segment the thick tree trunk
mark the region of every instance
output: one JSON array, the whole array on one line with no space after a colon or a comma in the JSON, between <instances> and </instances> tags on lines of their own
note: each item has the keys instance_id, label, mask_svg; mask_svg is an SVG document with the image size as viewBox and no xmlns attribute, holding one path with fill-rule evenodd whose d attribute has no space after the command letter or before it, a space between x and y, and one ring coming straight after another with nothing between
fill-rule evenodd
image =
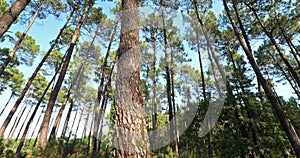
<instances>
[{"instance_id":1,"label":"thick tree trunk","mask_svg":"<svg viewBox=\"0 0 300 158\"><path fill-rule=\"evenodd\" d=\"M290 120L286 114L285 114L280 102L276 97L268 83L263 76L261 72L257 63L256 62L254 57L252 53L249 49L247 45L242 37L239 32L239 31L227 5L227 4L226 0L223 0L223 2L226 12L234 30L236 35L237 36L240 43L241 44L248 59L261 84L262 85L267 96L281 124L281 125L286 133L293 148L295 152L297 157L300 157L300 141L298 136ZM239 27L244 31L243 25Z\"/></svg>"},{"instance_id":2,"label":"thick tree trunk","mask_svg":"<svg viewBox=\"0 0 300 158\"><path fill-rule=\"evenodd\" d=\"M13 58L18 49L19 49L20 45L24 39L30 29L37 17L41 8L42 2L43 4L42 0L41 0L38 5L35 14L34 14L32 19L24 31L19 39L15 45L13 49L9 54L8 58L6 59L4 63L1 67L0 72L0 77L3 74L5 69Z\"/></svg>"},{"instance_id":3,"label":"thick tree trunk","mask_svg":"<svg viewBox=\"0 0 300 158\"><path fill-rule=\"evenodd\" d=\"M66 53L66 58L61 70L60 74L53 91L51 92L49 101L42 123L40 130L39 145L40 147L45 148L47 143L47 137L49 125L49 123L51 116L52 111L59 91L63 81L68 68L68 66L70 62L76 42L79 36L80 30L86 18L87 14L90 9L91 5L91 1L88 1L85 6L84 11L78 24L76 28L69 47Z\"/></svg>"},{"instance_id":4,"label":"thick tree trunk","mask_svg":"<svg viewBox=\"0 0 300 158\"><path fill-rule=\"evenodd\" d=\"M0 39L3 35L17 19L19 15L25 8L28 4L29 4L30 0L16 0L9 9L5 12L3 14L0 18Z\"/></svg>"},{"instance_id":5,"label":"thick tree trunk","mask_svg":"<svg viewBox=\"0 0 300 158\"><path fill-rule=\"evenodd\" d=\"M117 151L117 156L122 158L137 157L151 157L148 153L149 148L147 131L146 126L146 118L145 107L142 96L142 90L140 78L140 63L139 59L140 55L139 40L139 16L138 14L139 0L122 0L122 9L121 32L121 36L118 54L118 62L116 79L116 90L115 94L116 100L116 127Z\"/></svg>"},{"instance_id":6,"label":"thick tree trunk","mask_svg":"<svg viewBox=\"0 0 300 158\"><path fill-rule=\"evenodd\" d=\"M41 68L48 57L56 45L58 41L59 40L62 33L67 26L74 12L74 11L75 10L71 11L70 16L65 24L61 29L58 35L49 49L39 64L36 68L32 75L31 76L20 94L20 95L15 103L7 117L2 125L0 129L0 138L3 137L4 132L12 118L15 112L25 96L35 77L38 73L38 72Z\"/></svg>"}]
</instances>

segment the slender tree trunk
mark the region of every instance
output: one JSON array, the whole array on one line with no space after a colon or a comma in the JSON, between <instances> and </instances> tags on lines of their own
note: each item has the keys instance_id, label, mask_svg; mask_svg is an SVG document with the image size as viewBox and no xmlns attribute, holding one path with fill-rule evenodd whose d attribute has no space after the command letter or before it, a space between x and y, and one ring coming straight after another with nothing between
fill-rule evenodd
<instances>
[{"instance_id":1,"label":"slender tree trunk","mask_svg":"<svg viewBox=\"0 0 300 158\"><path fill-rule=\"evenodd\" d=\"M14 92L12 92L8 100L5 105L0 114L0 117L2 115L4 111L7 107L12 98L14 94Z\"/></svg>"},{"instance_id":2,"label":"slender tree trunk","mask_svg":"<svg viewBox=\"0 0 300 158\"><path fill-rule=\"evenodd\" d=\"M71 85L67 93L67 96L66 96L62 105L57 115L53 126L51 131L50 136L48 141L50 141L56 138L55 137L56 130L60 121L61 121L61 118L66 105L70 96L72 89L72 85Z\"/></svg>"},{"instance_id":3,"label":"slender tree trunk","mask_svg":"<svg viewBox=\"0 0 300 158\"><path fill-rule=\"evenodd\" d=\"M101 141L103 130L102 132L103 128L103 123L105 111L106 111L107 103L109 96L108 91L111 87L111 83L112 75L114 68L115 64L114 66L113 64L110 72L108 81L105 86L104 90L104 94L101 105L100 117L101 123L99 124L101 124L98 137L99 138L97 146L98 150L96 151L99 151L101 146Z\"/></svg>"},{"instance_id":4,"label":"slender tree trunk","mask_svg":"<svg viewBox=\"0 0 300 158\"><path fill-rule=\"evenodd\" d=\"M28 103L25 103L25 108L23 108L23 110L19 112L17 119L16 117L17 122L16 122L15 126L12 127L13 131L12 129L8 136L9 139L13 139L12 138L17 128L17 126L18 126L21 119L24 113L28 106Z\"/></svg>"},{"instance_id":5,"label":"slender tree trunk","mask_svg":"<svg viewBox=\"0 0 300 158\"><path fill-rule=\"evenodd\" d=\"M292 54L295 59L296 63L297 62L299 69L300 67L300 62L298 58L297 53L299 54L298 50L297 49L294 45L290 39L287 35L285 31L281 26L281 23L280 23L278 18L276 18L276 22L278 27L279 27L280 31L287 43L290 49Z\"/></svg>"},{"instance_id":6,"label":"slender tree trunk","mask_svg":"<svg viewBox=\"0 0 300 158\"><path fill-rule=\"evenodd\" d=\"M65 24L61 29L58 35L52 44L48 51L44 56L40 63L39 64L36 68L34 72L31 76L20 94L19 98L17 100L11 110L1 127L0 130L0 138L3 137L4 132L12 118L15 112L25 96L35 77L38 73L38 72L41 68L48 57L56 45L58 41L59 40L62 33L67 26L74 12L74 11L75 10L71 11L70 16Z\"/></svg>"},{"instance_id":7,"label":"slender tree trunk","mask_svg":"<svg viewBox=\"0 0 300 158\"><path fill-rule=\"evenodd\" d=\"M99 114L101 98L103 99L103 97L101 97L103 93L103 87L105 76L106 75L105 72L107 66L107 62L113 41L115 37L116 32L119 21L118 19L113 30L112 31L112 32L108 46L105 57L103 64L101 67L101 76L100 83L98 87L98 92L97 96L98 102L94 109L95 111L93 135L92 141L93 147L92 151L92 155L96 154L97 150L98 152L97 145L97 138L99 127L99 123L100 119L99 118Z\"/></svg>"},{"instance_id":8,"label":"slender tree trunk","mask_svg":"<svg viewBox=\"0 0 300 158\"><path fill-rule=\"evenodd\" d=\"M204 74L202 61L200 49L200 48L199 31L197 27L196 31L197 45L198 54L200 69L202 85L202 91L205 104L208 104L208 101L206 95L206 87ZM208 149L208 154L210 158L213 157L213 152L211 140L211 132L209 132L208 135L208 145L209 151Z\"/></svg>"},{"instance_id":9,"label":"slender tree trunk","mask_svg":"<svg viewBox=\"0 0 300 158\"><path fill-rule=\"evenodd\" d=\"M8 10L4 12L0 18L0 39L3 35L17 19L19 15L25 8L28 4L29 4L30 0L16 0Z\"/></svg>"},{"instance_id":10,"label":"slender tree trunk","mask_svg":"<svg viewBox=\"0 0 300 158\"><path fill-rule=\"evenodd\" d=\"M25 106L24 104L18 113L14 122L12 126L8 135L8 139L7 144L11 143L10 142L11 137L12 138L11 134L16 127L15 127L20 117L21 117L20 114L23 113L26 108L26 104Z\"/></svg>"},{"instance_id":11,"label":"slender tree trunk","mask_svg":"<svg viewBox=\"0 0 300 158\"><path fill-rule=\"evenodd\" d=\"M173 62L174 62L173 59L173 51L171 47L171 53L170 55L171 59L170 63L171 62L170 70L171 78L171 89L172 103L173 113L174 129L175 141L174 139L175 152L177 156L180 156L179 153L178 145L179 137L177 133L177 127L176 112L175 95L174 79Z\"/></svg>"},{"instance_id":12,"label":"slender tree trunk","mask_svg":"<svg viewBox=\"0 0 300 158\"><path fill-rule=\"evenodd\" d=\"M65 138L67 129L68 127L69 122L72 110L74 106L74 102L75 101L71 100L70 106L68 111L66 119L64 125L62 133L62 136L60 137ZM74 120L70 129L69 136L68 138L70 138L72 129L73 129L74 124L77 117L77 115L79 110L78 108L75 114Z\"/></svg>"},{"instance_id":13,"label":"slender tree trunk","mask_svg":"<svg viewBox=\"0 0 300 158\"><path fill-rule=\"evenodd\" d=\"M223 0L223 3L227 14L232 26L239 41L242 46L247 57L248 58L253 69L261 83L268 98L281 124L281 125L286 133L293 148L295 152L297 157L300 157L300 141L298 136L290 120L286 114L285 114L280 102L276 97L268 83L263 76L261 72L257 63L256 62L254 57L252 53L249 49L241 35L239 33L238 27L237 27L235 22L233 19L229 9L225 0ZM240 29L244 30L243 26L241 24Z\"/></svg>"},{"instance_id":14,"label":"slender tree trunk","mask_svg":"<svg viewBox=\"0 0 300 158\"><path fill-rule=\"evenodd\" d=\"M249 4L245 2L245 3L251 11L252 11L260 25L267 36L270 40L273 45L279 54L279 55L287 67L289 72L291 73L295 81L300 88L300 79L297 73L291 65L289 61L286 58L280 47L276 42L276 41L273 37L271 33L269 32L260 19L259 15L257 13L254 8L249 5ZM232 5L235 7L236 7L236 5Z\"/></svg>"},{"instance_id":15,"label":"slender tree trunk","mask_svg":"<svg viewBox=\"0 0 300 158\"><path fill-rule=\"evenodd\" d=\"M174 127L175 127L173 119L173 108L172 104L171 87L170 72L169 68L170 70L168 59L168 52L167 48L168 48L167 36L167 32L166 28L165 19L164 11L162 9L162 17L163 27L164 45L165 62L166 80L167 88L166 90L167 94L167 98L169 110L169 114L170 130L170 142L171 140L170 147L172 148L173 152L176 152L176 147L175 138Z\"/></svg>"},{"instance_id":16,"label":"slender tree trunk","mask_svg":"<svg viewBox=\"0 0 300 158\"><path fill-rule=\"evenodd\" d=\"M36 19L38 15L40 10L41 10L41 5L43 4L43 0L41 0L38 5L35 14L34 14L32 19L24 31L19 39L15 45L13 49L9 54L8 58L7 59L1 67L0 72L0 76L3 75L5 69L13 58L18 49L19 49L20 45L24 39L31 27Z\"/></svg>"},{"instance_id":17,"label":"slender tree trunk","mask_svg":"<svg viewBox=\"0 0 300 158\"><path fill-rule=\"evenodd\" d=\"M82 111L80 115L78 124L76 129L74 138L76 139L77 137L77 135L79 128L82 118L82 117L84 113L84 109L82 109ZM71 130L72 130L72 129L71 128ZM70 136L69 135L69 137L70 137Z\"/></svg>"},{"instance_id":18,"label":"slender tree trunk","mask_svg":"<svg viewBox=\"0 0 300 158\"><path fill-rule=\"evenodd\" d=\"M21 151L25 142L27 133L28 133L29 129L30 126L33 120L36 115L38 109L40 105L44 100L44 98L51 85L54 81L62 65L64 57L63 57L61 62L57 70L52 78L45 89L34 110L29 119L26 126L22 136L19 144L16 151L16 155L19 156L21 153ZM40 114L36 125L31 136L32 139L35 130L37 126L42 114ZM39 133L39 131L37 136L38 138Z\"/></svg>"},{"instance_id":19,"label":"slender tree trunk","mask_svg":"<svg viewBox=\"0 0 300 158\"><path fill-rule=\"evenodd\" d=\"M157 55L156 44L156 39L157 33L156 31L152 37L153 41L153 93L152 106L153 110L152 119L152 126L155 131L157 128L157 95L157 70L156 66L157 60L156 53ZM156 144L157 139L157 135L153 135L154 139L152 143L149 144L153 146L151 149L154 149L155 152L157 148L157 142ZM155 132L152 134L156 134Z\"/></svg>"},{"instance_id":20,"label":"slender tree trunk","mask_svg":"<svg viewBox=\"0 0 300 158\"><path fill-rule=\"evenodd\" d=\"M209 49L216 64L218 69L219 70L223 81L226 81L226 74L224 70L223 70L220 62L216 54L214 49L211 44L211 41L207 32L205 29L203 22L201 18L201 14L200 16L198 8L197 3L198 5L197 0L193 0L194 6L198 21L201 26L202 31L205 37L208 47L208 49Z\"/></svg>"},{"instance_id":21,"label":"slender tree trunk","mask_svg":"<svg viewBox=\"0 0 300 158\"><path fill-rule=\"evenodd\" d=\"M42 124L40 129L39 146L43 148L45 148L46 147L48 130L49 126L49 123L51 116L52 111L59 91L63 81L68 68L69 63L72 56L73 50L76 44L76 42L78 38L81 26L82 26L86 18L87 14L90 9L91 4L91 0L85 5L84 11L78 24L76 28L69 47L66 53L66 58L61 70L60 74L53 91L51 92L49 101L47 107Z\"/></svg>"},{"instance_id":22,"label":"slender tree trunk","mask_svg":"<svg viewBox=\"0 0 300 158\"><path fill-rule=\"evenodd\" d=\"M140 54L139 41L139 16L138 12L139 2L138 0L122 0L122 10L121 35L118 53L118 62L116 80L116 90L115 94L116 100L116 128L117 150L116 152L118 157L126 158L133 157L151 157L148 153L149 148L147 131L146 126L146 118L145 107L142 96L142 90L140 78L140 63L139 58Z\"/></svg>"},{"instance_id":23,"label":"slender tree trunk","mask_svg":"<svg viewBox=\"0 0 300 158\"><path fill-rule=\"evenodd\" d=\"M27 119L29 115L30 114L33 107L34 106L31 106L29 111L26 116L23 123L22 124L19 131L18 132L16 139L16 141L14 143L13 147L14 149L17 142L17 140L18 140L24 125L25 125Z\"/></svg>"}]
</instances>

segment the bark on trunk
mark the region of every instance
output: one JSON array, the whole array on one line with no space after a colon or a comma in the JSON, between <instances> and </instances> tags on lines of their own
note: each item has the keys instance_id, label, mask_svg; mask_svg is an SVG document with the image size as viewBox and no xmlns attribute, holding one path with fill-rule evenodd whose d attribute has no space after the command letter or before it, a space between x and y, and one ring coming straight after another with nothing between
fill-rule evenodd
<instances>
[{"instance_id":1,"label":"bark on trunk","mask_svg":"<svg viewBox=\"0 0 300 158\"><path fill-rule=\"evenodd\" d=\"M147 131L146 126L146 121L145 106L143 102L140 75L140 64L139 57L140 59L139 36L139 23L138 25L139 17L138 13L139 1L137 0L122 0L122 9L121 36L118 54L118 62L116 79L116 95L115 93L116 101L116 128L117 150L117 156L122 158L135 157L151 157L148 153L149 148Z\"/></svg>"},{"instance_id":2,"label":"bark on trunk","mask_svg":"<svg viewBox=\"0 0 300 158\"><path fill-rule=\"evenodd\" d=\"M12 24L13 23L15 22L19 15L25 8L28 4L29 4L30 0L16 0L9 9L5 12L3 14L0 18L0 38L2 37L5 32L9 29Z\"/></svg>"},{"instance_id":3,"label":"bark on trunk","mask_svg":"<svg viewBox=\"0 0 300 158\"><path fill-rule=\"evenodd\" d=\"M8 58L6 59L4 63L1 67L0 72L0 77L3 74L5 69L13 58L18 49L19 49L20 45L24 39L30 29L37 17L41 8L41 6L43 2L42 0L38 3L37 9L32 19L24 31L19 39L15 45L13 49L9 54Z\"/></svg>"}]
</instances>

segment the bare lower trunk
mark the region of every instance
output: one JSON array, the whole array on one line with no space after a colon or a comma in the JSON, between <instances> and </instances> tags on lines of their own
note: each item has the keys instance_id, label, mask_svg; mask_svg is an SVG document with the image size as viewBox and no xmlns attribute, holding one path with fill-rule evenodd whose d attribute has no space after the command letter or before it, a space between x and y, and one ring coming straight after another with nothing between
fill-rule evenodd
<instances>
[{"instance_id":1,"label":"bare lower trunk","mask_svg":"<svg viewBox=\"0 0 300 158\"><path fill-rule=\"evenodd\" d=\"M139 18L138 14L139 0L122 0L122 15L121 36L118 54L118 60L116 80L116 90L115 94L116 100L116 127L117 151L117 156L122 158L135 157L151 157L148 153L149 148L147 131L146 126L146 118L145 107L142 96L142 90L140 78L140 63L139 59L140 55L139 40L139 23L138 25Z\"/></svg>"}]
</instances>

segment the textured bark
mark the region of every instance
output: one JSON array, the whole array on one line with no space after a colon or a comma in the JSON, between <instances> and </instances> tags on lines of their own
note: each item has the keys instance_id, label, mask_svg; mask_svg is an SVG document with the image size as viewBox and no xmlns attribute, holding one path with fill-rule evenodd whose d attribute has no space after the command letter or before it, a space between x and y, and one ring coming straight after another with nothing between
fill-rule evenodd
<instances>
[{"instance_id":1,"label":"textured bark","mask_svg":"<svg viewBox=\"0 0 300 158\"><path fill-rule=\"evenodd\" d=\"M115 93L116 101L116 128L117 150L116 152L118 157L126 158L141 157L151 157L146 153L149 149L148 138L146 126L146 119L145 106L143 102L140 75L140 64L139 60L140 56L139 39L139 23L138 8L139 0L122 0L122 9L121 32L121 36L118 54L118 60L116 80L116 95Z\"/></svg>"},{"instance_id":2,"label":"textured bark","mask_svg":"<svg viewBox=\"0 0 300 158\"><path fill-rule=\"evenodd\" d=\"M25 8L28 4L29 4L30 0L16 0L9 9L5 12L3 14L0 18L0 38L2 37L5 32L9 29L13 22L15 22L19 15Z\"/></svg>"},{"instance_id":3,"label":"textured bark","mask_svg":"<svg viewBox=\"0 0 300 158\"><path fill-rule=\"evenodd\" d=\"M34 14L32 19L24 31L19 39L15 45L13 49L9 54L8 58L5 61L1 67L0 72L0 77L3 74L5 69L13 58L18 49L19 49L20 45L24 39L31 27L36 19L38 15L40 10L41 10L42 0L41 0L38 5L35 14Z\"/></svg>"},{"instance_id":4,"label":"textured bark","mask_svg":"<svg viewBox=\"0 0 300 158\"><path fill-rule=\"evenodd\" d=\"M49 49L39 64L36 68L31 76L20 94L20 95L15 103L7 117L2 125L0 129L0 137L3 137L3 135L8 125L17 109L25 96L34 79L43 65L46 60L56 45L58 41L59 40L62 33L67 26L74 12L74 9L70 14L70 16L65 24L61 29L58 35Z\"/></svg>"},{"instance_id":5,"label":"textured bark","mask_svg":"<svg viewBox=\"0 0 300 158\"><path fill-rule=\"evenodd\" d=\"M38 143L40 147L45 148L47 143L47 137L49 125L49 123L54 105L55 105L55 101L57 97L61 86L68 68L68 66L70 62L77 39L78 39L80 30L86 18L87 14L90 9L91 1L90 1L86 3L86 4L82 15L80 21L79 21L72 38L71 41L70 45L66 53L66 57L59 76L54 88L50 95L50 97L44 117L44 118L41 125L40 132L39 143Z\"/></svg>"},{"instance_id":6,"label":"textured bark","mask_svg":"<svg viewBox=\"0 0 300 158\"><path fill-rule=\"evenodd\" d=\"M236 35L252 67L262 86L276 114L285 132L286 133L293 148L297 157L300 157L300 141L298 136L290 120L286 114L285 114L280 102L277 98L276 96L277 94L273 92L268 82L263 76L261 72L257 63L256 62L254 57L252 53L248 47L245 41L244 42L245 38L243 38L239 32L238 28L233 18L227 5L227 4L226 0L222 0L228 17L230 21ZM243 25L239 27L244 31Z\"/></svg>"}]
</instances>

